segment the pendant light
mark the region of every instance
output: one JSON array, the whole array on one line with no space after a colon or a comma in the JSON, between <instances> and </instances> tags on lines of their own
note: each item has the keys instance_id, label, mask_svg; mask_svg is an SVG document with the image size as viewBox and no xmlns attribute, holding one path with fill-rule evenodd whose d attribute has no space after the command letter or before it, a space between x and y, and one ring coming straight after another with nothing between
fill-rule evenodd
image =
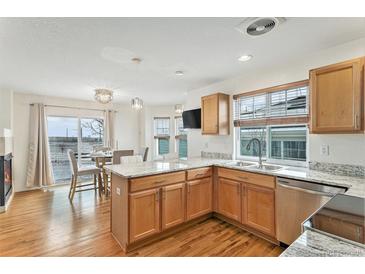
<instances>
[{"instance_id":1,"label":"pendant light","mask_svg":"<svg viewBox=\"0 0 365 274\"><path fill-rule=\"evenodd\" d=\"M143 108L143 100L141 98L137 97L136 97L131 100L131 107L134 109L139 110ZM141 62L142 60L140 58L136 57L134 58L131 59L131 60L135 65L136 63L136 83L135 87L137 87L137 75L138 67L137 67Z\"/></svg>"}]
</instances>

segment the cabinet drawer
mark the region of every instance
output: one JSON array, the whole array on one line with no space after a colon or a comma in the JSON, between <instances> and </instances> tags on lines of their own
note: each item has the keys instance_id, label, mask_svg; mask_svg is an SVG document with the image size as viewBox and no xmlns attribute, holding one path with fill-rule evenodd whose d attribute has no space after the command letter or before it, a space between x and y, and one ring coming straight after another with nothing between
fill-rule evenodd
<instances>
[{"instance_id":1,"label":"cabinet drawer","mask_svg":"<svg viewBox=\"0 0 365 274\"><path fill-rule=\"evenodd\" d=\"M205 168L201 168L190 170L187 171L187 180L192 180L201 178L208 177L212 175L212 168L210 167L203 167Z\"/></svg>"},{"instance_id":2,"label":"cabinet drawer","mask_svg":"<svg viewBox=\"0 0 365 274\"><path fill-rule=\"evenodd\" d=\"M223 168L219 168L218 171L218 176L234 180L245 182L252 184L269 188L275 188L275 177L273 176L266 175L248 172L229 169Z\"/></svg>"},{"instance_id":3,"label":"cabinet drawer","mask_svg":"<svg viewBox=\"0 0 365 274\"><path fill-rule=\"evenodd\" d=\"M181 172L176 172L165 174L148 176L134 179L131 179L129 183L130 185L130 191L133 192L142 190L152 188L158 187L175 183L184 182L185 180L185 171L179 171Z\"/></svg>"}]
</instances>

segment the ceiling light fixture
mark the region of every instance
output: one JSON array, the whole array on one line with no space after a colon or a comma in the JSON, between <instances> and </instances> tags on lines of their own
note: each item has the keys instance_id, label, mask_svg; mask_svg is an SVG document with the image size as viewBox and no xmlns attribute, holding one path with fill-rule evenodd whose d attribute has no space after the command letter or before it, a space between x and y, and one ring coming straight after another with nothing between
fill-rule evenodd
<instances>
[{"instance_id":1,"label":"ceiling light fixture","mask_svg":"<svg viewBox=\"0 0 365 274\"><path fill-rule=\"evenodd\" d=\"M131 100L131 104L132 108L138 110L143 108L143 100L140 98L136 97Z\"/></svg>"},{"instance_id":2,"label":"ceiling light fixture","mask_svg":"<svg viewBox=\"0 0 365 274\"><path fill-rule=\"evenodd\" d=\"M104 104L106 104L112 101L113 97L113 91L106 89L95 89L95 93L94 97L97 102Z\"/></svg>"},{"instance_id":3,"label":"ceiling light fixture","mask_svg":"<svg viewBox=\"0 0 365 274\"><path fill-rule=\"evenodd\" d=\"M239 57L238 60L238 61L243 62L245 62L250 60L254 57L251 55L243 55Z\"/></svg>"},{"instance_id":4,"label":"ceiling light fixture","mask_svg":"<svg viewBox=\"0 0 365 274\"><path fill-rule=\"evenodd\" d=\"M180 114L183 112L184 108L185 107L181 104L176 104L175 107L175 113Z\"/></svg>"},{"instance_id":5,"label":"ceiling light fixture","mask_svg":"<svg viewBox=\"0 0 365 274\"><path fill-rule=\"evenodd\" d=\"M184 74L184 72L182 71L176 71L175 74L177 76L183 76Z\"/></svg>"}]
</instances>

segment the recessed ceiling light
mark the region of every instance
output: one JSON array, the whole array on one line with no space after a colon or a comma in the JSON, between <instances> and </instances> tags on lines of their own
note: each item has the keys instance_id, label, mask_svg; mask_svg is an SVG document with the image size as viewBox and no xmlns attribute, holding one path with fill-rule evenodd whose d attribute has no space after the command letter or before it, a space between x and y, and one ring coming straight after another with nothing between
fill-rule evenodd
<instances>
[{"instance_id":1,"label":"recessed ceiling light","mask_svg":"<svg viewBox=\"0 0 365 274\"><path fill-rule=\"evenodd\" d=\"M184 74L184 72L182 71L177 71L176 70L175 75L179 76L183 76Z\"/></svg>"},{"instance_id":2,"label":"recessed ceiling light","mask_svg":"<svg viewBox=\"0 0 365 274\"><path fill-rule=\"evenodd\" d=\"M250 61L248 60L252 59L253 56L251 55L243 55L239 57L238 60L238 61L243 62Z\"/></svg>"}]
</instances>

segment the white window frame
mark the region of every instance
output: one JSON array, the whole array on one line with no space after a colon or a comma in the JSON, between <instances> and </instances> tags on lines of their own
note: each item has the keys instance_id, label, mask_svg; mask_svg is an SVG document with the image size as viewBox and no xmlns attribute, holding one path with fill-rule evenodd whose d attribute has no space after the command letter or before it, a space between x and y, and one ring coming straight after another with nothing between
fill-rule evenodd
<instances>
[{"instance_id":1,"label":"white window frame","mask_svg":"<svg viewBox=\"0 0 365 274\"><path fill-rule=\"evenodd\" d=\"M171 117L165 116L167 117L154 117L153 120L153 129L154 147L154 151L155 157L160 157L164 154L159 154L159 139L163 138L167 138L169 143L169 153L171 153L171 143L170 139L171 131ZM155 122L159 119L165 119L169 121L168 124L168 134L160 135L156 135L156 126Z\"/></svg>"},{"instance_id":2,"label":"white window frame","mask_svg":"<svg viewBox=\"0 0 365 274\"><path fill-rule=\"evenodd\" d=\"M309 132L307 124L287 124L283 125L276 125L258 126L248 127L251 128L266 128L266 154L262 155L262 159L268 163L285 165L303 167L308 167L309 159ZM295 126L304 126L306 129L306 161L287 160L283 159L275 159L269 157L270 153L271 146L270 139L270 128L279 127L293 127ZM234 152L237 160L252 161L258 162L259 157L253 156L244 156L240 155L240 127L236 127L234 131Z\"/></svg>"}]
</instances>

